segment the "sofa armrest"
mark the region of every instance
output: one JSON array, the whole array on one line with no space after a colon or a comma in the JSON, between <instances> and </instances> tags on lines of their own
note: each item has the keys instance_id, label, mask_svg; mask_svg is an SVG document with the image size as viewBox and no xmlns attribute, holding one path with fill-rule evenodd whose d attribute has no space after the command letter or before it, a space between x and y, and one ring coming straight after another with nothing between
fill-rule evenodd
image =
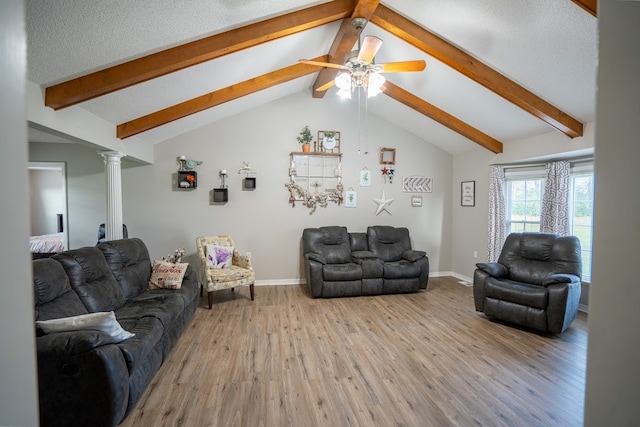
<instances>
[{"instance_id":1,"label":"sofa armrest","mask_svg":"<svg viewBox=\"0 0 640 427\"><path fill-rule=\"evenodd\" d=\"M567 283L580 283L581 279L577 276L572 274L554 273L556 274L550 274L546 276L543 280L542 285L545 286L549 286L554 284Z\"/></svg>"},{"instance_id":2,"label":"sofa armrest","mask_svg":"<svg viewBox=\"0 0 640 427\"><path fill-rule=\"evenodd\" d=\"M358 251L355 251L351 252L351 255L354 260L375 259L377 259L377 257L373 252L366 250L362 250Z\"/></svg>"},{"instance_id":3,"label":"sofa armrest","mask_svg":"<svg viewBox=\"0 0 640 427\"><path fill-rule=\"evenodd\" d=\"M327 264L325 257L318 253L312 252L308 252L310 253L305 254L305 258L310 261L315 261L319 263L324 265Z\"/></svg>"},{"instance_id":4,"label":"sofa armrest","mask_svg":"<svg viewBox=\"0 0 640 427\"><path fill-rule=\"evenodd\" d=\"M36 338L37 353L40 420L42 425L118 425L122 420L127 408L129 396L129 374L120 347L106 342L113 340L107 335L96 331L75 331L50 334Z\"/></svg>"},{"instance_id":5,"label":"sofa armrest","mask_svg":"<svg viewBox=\"0 0 640 427\"><path fill-rule=\"evenodd\" d=\"M508 269L503 265L499 263L477 263L476 266L479 269L494 277L499 278L508 276Z\"/></svg>"},{"instance_id":6,"label":"sofa armrest","mask_svg":"<svg viewBox=\"0 0 640 427\"><path fill-rule=\"evenodd\" d=\"M51 354L51 355L68 357L92 350L99 347L115 343L114 339L109 335L103 332L88 330L82 330L78 331L53 333L41 336L37 338L37 351L38 355L43 354Z\"/></svg>"},{"instance_id":7,"label":"sofa armrest","mask_svg":"<svg viewBox=\"0 0 640 427\"><path fill-rule=\"evenodd\" d=\"M426 252L425 251L413 250L407 250L402 253L402 258L411 262L414 262L421 258L425 257L426 256Z\"/></svg>"}]
</instances>

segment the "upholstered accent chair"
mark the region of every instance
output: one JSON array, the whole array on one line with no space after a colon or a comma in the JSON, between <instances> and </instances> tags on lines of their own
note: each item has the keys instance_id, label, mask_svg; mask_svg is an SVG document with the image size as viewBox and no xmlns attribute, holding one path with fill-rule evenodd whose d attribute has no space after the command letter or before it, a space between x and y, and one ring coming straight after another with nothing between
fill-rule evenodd
<instances>
[{"instance_id":1,"label":"upholstered accent chair","mask_svg":"<svg viewBox=\"0 0 640 427\"><path fill-rule=\"evenodd\" d=\"M242 254L235 246L231 235L219 235L217 236L205 236L197 237L196 243L199 265L197 269L198 273L198 277L201 287L201 294L205 286L208 293L208 305L210 310L212 308L213 298L213 292L230 288L233 289L238 286L248 285L250 289L251 300L254 301L254 292L255 276L251 261L250 253ZM222 265L223 262L217 263L216 256L215 250L227 247L232 254L228 265Z\"/></svg>"},{"instance_id":2,"label":"upholstered accent chair","mask_svg":"<svg viewBox=\"0 0 640 427\"><path fill-rule=\"evenodd\" d=\"M490 317L546 332L558 334L566 330L576 317L581 293L581 247L577 237L542 233L512 233L507 237L497 263L478 263L474 275L473 291L476 310Z\"/></svg>"}]
</instances>

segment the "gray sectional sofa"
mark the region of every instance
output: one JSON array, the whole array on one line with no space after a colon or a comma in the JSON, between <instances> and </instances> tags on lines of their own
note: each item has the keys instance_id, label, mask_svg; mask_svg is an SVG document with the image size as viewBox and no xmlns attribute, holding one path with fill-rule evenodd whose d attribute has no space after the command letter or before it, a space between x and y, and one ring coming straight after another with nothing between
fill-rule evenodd
<instances>
[{"instance_id":1,"label":"gray sectional sofa","mask_svg":"<svg viewBox=\"0 0 640 427\"><path fill-rule=\"evenodd\" d=\"M67 251L50 258L33 261L33 279L35 290L35 321L44 321L99 312L114 312L118 324L134 336L120 342L109 334L98 330L83 330L49 333L45 334L38 327L36 339L41 426L117 426L133 408L149 384L194 314L199 298L199 289L195 273L188 267L180 289L147 290L152 267L147 248L140 239L132 238L106 242L94 247L88 247Z\"/></svg>"},{"instance_id":2,"label":"gray sectional sofa","mask_svg":"<svg viewBox=\"0 0 640 427\"><path fill-rule=\"evenodd\" d=\"M306 281L312 297L334 297L416 292L427 287L429 270L429 260L424 251L412 250L409 229L402 227L380 226L369 226L366 232L348 232L345 226L328 226L324 227L304 229L302 239Z\"/></svg>"}]
</instances>

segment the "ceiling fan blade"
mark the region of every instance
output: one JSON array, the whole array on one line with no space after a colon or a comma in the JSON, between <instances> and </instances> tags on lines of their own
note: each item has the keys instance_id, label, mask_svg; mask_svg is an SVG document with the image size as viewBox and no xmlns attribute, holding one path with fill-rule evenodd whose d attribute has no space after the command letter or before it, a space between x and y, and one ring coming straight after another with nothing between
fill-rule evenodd
<instances>
[{"instance_id":1,"label":"ceiling fan blade","mask_svg":"<svg viewBox=\"0 0 640 427\"><path fill-rule=\"evenodd\" d=\"M358 54L358 60L366 65L370 64L383 43L381 39L377 37L373 36L365 36L362 45Z\"/></svg>"},{"instance_id":2,"label":"ceiling fan blade","mask_svg":"<svg viewBox=\"0 0 640 427\"><path fill-rule=\"evenodd\" d=\"M335 81L333 80L332 80L327 83L315 89L315 90L320 92L328 90L330 88L335 85Z\"/></svg>"},{"instance_id":3,"label":"ceiling fan blade","mask_svg":"<svg viewBox=\"0 0 640 427\"><path fill-rule=\"evenodd\" d=\"M414 60L412 61L407 61L393 62L380 64L376 64L376 69L380 70L379 72L385 73L400 72L406 72L421 71L426 68L426 62L423 60Z\"/></svg>"},{"instance_id":4,"label":"ceiling fan blade","mask_svg":"<svg viewBox=\"0 0 640 427\"><path fill-rule=\"evenodd\" d=\"M349 70L349 68L343 65L330 63L315 61L300 59L298 63L302 63L310 65L314 65L322 67L334 68L346 70Z\"/></svg>"}]
</instances>

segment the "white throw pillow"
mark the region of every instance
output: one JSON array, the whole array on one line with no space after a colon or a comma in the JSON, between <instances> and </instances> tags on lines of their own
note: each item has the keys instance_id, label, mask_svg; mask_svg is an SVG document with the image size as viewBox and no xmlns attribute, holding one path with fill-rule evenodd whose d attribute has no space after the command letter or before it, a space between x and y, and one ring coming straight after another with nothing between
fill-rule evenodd
<instances>
[{"instance_id":1,"label":"white throw pillow","mask_svg":"<svg viewBox=\"0 0 640 427\"><path fill-rule=\"evenodd\" d=\"M206 245L206 255L208 264L213 268L218 269L228 268L231 267L233 259L234 247L232 246L226 246Z\"/></svg>"},{"instance_id":2,"label":"white throw pillow","mask_svg":"<svg viewBox=\"0 0 640 427\"><path fill-rule=\"evenodd\" d=\"M36 325L41 328L43 332L47 334L51 333L60 332L82 330L97 330L108 334L118 343L136 335L123 329L117 320L113 311L109 312L98 312L69 317L48 320L46 321L36 321Z\"/></svg>"}]
</instances>

